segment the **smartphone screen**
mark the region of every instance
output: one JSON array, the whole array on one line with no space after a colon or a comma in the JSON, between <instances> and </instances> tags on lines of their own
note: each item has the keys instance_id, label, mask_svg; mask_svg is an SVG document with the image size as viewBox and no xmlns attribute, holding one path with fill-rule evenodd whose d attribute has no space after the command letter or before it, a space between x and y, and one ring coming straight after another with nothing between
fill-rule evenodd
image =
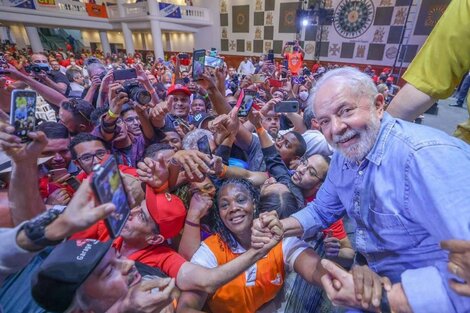
<instances>
[{"instance_id":1,"label":"smartphone screen","mask_svg":"<svg viewBox=\"0 0 470 313\"><path fill-rule=\"evenodd\" d=\"M21 141L24 142L30 141L28 133L35 130L36 116L35 118L36 104L36 91L17 90L13 90L11 98L10 119L10 124L15 127L15 135L21 138Z\"/></svg>"},{"instance_id":2,"label":"smartphone screen","mask_svg":"<svg viewBox=\"0 0 470 313\"><path fill-rule=\"evenodd\" d=\"M115 81L132 79L135 78L137 78L136 69L132 68L128 69L120 70L117 70L113 71L113 76Z\"/></svg>"},{"instance_id":3,"label":"smartphone screen","mask_svg":"<svg viewBox=\"0 0 470 313\"><path fill-rule=\"evenodd\" d=\"M112 238L118 237L130 214L130 207L128 201L126 192L119 171L117 163L114 157L110 156L105 163L100 166L93 175L93 188L97 197L101 204L111 202L116 206L116 210L109 216L105 219L105 223Z\"/></svg>"},{"instance_id":4,"label":"smartphone screen","mask_svg":"<svg viewBox=\"0 0 470 313\"><path fill-rule=\"evenodd\" d=\"M197 141L198 150L203 153L207 154L211 159L212 157L212 155L208 139L207 135L205 135Z\"/></svg>"},{"instance_id":5,"label":"smartphone screen","mask_svg":"<svg viewBox=\"0 0 470 313\"><path fill-rule=\"evenodd\" d=\"M206 56L205 59L205 66L211 67L214 68L219 68L223 67L224 61L224 60L218 57L210 56Z\"/></svg>"},{"instance_id":6,"label":"smartphone screen","mask_svg":"<svg viewBox=\"0 0 470 313\"><path fill-rule=\"evenodd\" d=\"M206 51L203 49L199 50L195 50L193 53L193 65L192 72L193 80L200 80L201 76L204 72L205 61Z\"/></svg>"},{"instance_id":7,"label":"smartphone screen","mask_svg":"<svg viewBox=\"0 0 470 313\"><path fill-rule=\"evenodd\" d=\"M252 90L245 89L240 95L241 98L238 99L242 99L239 107L238 114L239 117L244 117L248 116L248 115L251 110L256 97L257 97L257 92Z\"/></svg>"},{"instance_id":8,"label":"smartphone screen","mask_svg":"<svg viewBox=\"0 0 470 313\"><path fill-rule=\"evenodd\" d=\"M282 101L280 102L275 104L274 107L274 111L277 113L283 113L294 112L298 112L299 108L299 104L298 101Z\"/></svg>"}]
</instances>

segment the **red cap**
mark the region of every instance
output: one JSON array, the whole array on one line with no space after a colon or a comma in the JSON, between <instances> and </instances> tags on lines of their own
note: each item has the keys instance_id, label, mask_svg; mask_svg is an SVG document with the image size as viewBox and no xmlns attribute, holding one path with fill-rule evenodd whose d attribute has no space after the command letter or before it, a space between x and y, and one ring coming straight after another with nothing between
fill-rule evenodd
<instances>
[{"instance_id":1,"label":"red cap","mask_svg":"<svg viewBox=\"0 0 470 313\"><path fill-rule=\"evenodd\" d=\"M176 85L171 85L168 90L167 95L171 95L177 92L183 92L189 96L191 95L191 92L187 87L180 84L174 84Z\"/></svg>"},{"instance_id":2,"label":"red cap","mask_svg":"<svg viewBox=\"0 0 470 313\"><path fill-rule=\"evenodd\" d=\"M389 76L386 80L388 82L393 82L394 81L393 77Z\"/></svg>"},{"instance_id":3,"label":"red cap","mask_svg":"<svg viewBox=\"0 0 470 313\"><path fill-rule=\"evenodd\" d=\"M186 214L186 209L181 199L173 194L167 193L162 193L156 194L151 187L147 185L146 190L146 203L147 209L150 215L159 228L160 234L166 239L172 238L179 234L184 225Z\"/></svg>"}]
</instances>

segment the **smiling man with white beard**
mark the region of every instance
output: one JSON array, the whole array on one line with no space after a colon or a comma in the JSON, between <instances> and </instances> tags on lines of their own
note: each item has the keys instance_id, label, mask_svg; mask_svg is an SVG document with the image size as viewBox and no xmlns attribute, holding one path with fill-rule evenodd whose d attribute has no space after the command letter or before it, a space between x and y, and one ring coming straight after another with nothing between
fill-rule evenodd
<instances>
[{"instance_id":1,"label":"smiling man with white beard","mask_svg":"<svg viewBox=\"0 0 470 313\"><path fill-rule=\"evenodd\" d=\"M456 278L447 268L447 253L440 248L439 241L455 238L469 240L470 236L470 169L470 146L438 130L396 119L385 112L383 95L379 94L370 77L352 68L343 68L328 72L318 82L312 98L317 120L327 141L338 150L332 158L328 174L314 201L308 204L306 208L281 221L286 235L308 237L320 230L324 229L346 214L356 222L355 247L366 259L370 267L381 276L388 276L394 285L383 298L381 311L408 312L466 312L470 310L470 299L459 296L449 288L449 280ZM331 272L330 280L323 282L329 297L335 304L366 309L368 304L362 303L351 275L325 261L323 266ZM253 239L255 245L262 246L263 235L262 228L272 223L275 217L267 215L254 222ZM342 287L336 288L332 281L333 277L341 281ZM379 303L375 302L375 308L368 307L377 311Z\"/></svg>"}]
</instances>

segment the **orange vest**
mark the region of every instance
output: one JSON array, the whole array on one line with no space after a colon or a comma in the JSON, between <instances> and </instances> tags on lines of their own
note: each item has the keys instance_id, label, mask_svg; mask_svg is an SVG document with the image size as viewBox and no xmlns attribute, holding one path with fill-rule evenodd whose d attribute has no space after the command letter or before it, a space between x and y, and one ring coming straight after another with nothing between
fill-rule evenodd
<instances>
[{"instance_id":1,"label":"orange vest","mask_svg":"<svg viewBox=\"0 0 470 313\"><path fill-rule=\"evenodd\" d=\"M303 64L303 57L301 53L299 52L293 52L287 54L288 63L288 67L292 74L293 75L298 75Z\"/></svg>"},{"instance_id":2,"label":"orange vest","mask_svg":"<svg viewBox=\"0 0 470 313\"><path fill-rule=\"evenodd\" d=\"M208 298L206 304L211 312L216 313L253 313L264 304L273 299L281 288L284 282L284 262L281 242L274 247L268 254L256 263L256 271L252 267L227 284L218 289L213 295ZM204 241L215 256L219 265L226 264L240 255L233 253L229 246L217 235L212 235Z\"/></svg>"}]
</instances>

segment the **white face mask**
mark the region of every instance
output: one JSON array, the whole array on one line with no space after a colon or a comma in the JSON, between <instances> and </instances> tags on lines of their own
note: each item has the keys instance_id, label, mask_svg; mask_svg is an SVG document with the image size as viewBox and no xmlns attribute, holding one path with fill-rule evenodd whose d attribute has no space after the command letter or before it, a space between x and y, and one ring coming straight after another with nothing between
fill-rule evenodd
<instances>
[{"instance_id":1,"label":"white face mask","mask_svg":"<svg viewBox=\"0 0 470 313\"><path fill-rule=\"evenodd\" d=\"M164 83L164 87L167 89L172 85L170 83L166 83L165 85Z\"/></svg>"},{"instance_id":2,"label":"white face mask","mask_svg":"<svg viewBox=\"0 0 470 313\"><path fill-rule=\"evenodd\" d=\"M264 62L263 61L259 61L259 66L263 66Z\"/></svg>"},{"instance_id":3,"label":"white face mask","mask_svg":"<svg viewBox=\"0 0 470 313\"><path fill-rule=\"evenodd\" d=\"M308 98L309 94L307 91L303 91L299 92L299 98L303 101L304 101Z\"/></svg>"}]
</instances>

